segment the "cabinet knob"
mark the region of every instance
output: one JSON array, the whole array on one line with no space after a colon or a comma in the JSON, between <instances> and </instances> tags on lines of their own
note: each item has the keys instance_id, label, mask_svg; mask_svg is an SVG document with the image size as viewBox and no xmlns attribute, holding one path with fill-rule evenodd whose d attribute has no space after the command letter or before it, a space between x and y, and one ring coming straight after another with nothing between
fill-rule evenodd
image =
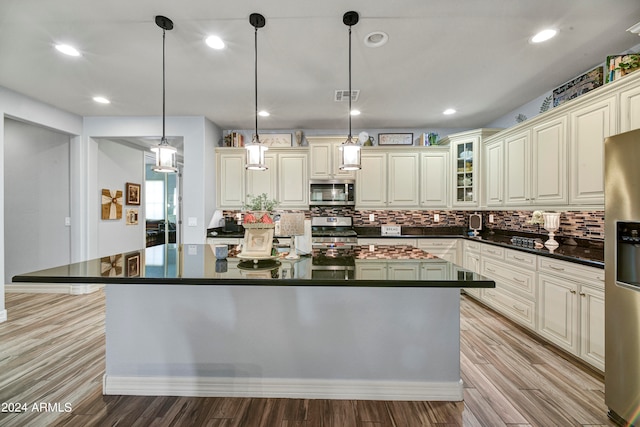
<instances>
[{"instance_id":1,"label":"cabinet knob","mask_svg":"<svg viewBox=\"0 0 640 427\"><path fill-rule=\"evenodd\" d=\"M570 290L570 293L575 294L577 293L576 290L572 290L574 289Z\"/></svg>"}]
</instances>

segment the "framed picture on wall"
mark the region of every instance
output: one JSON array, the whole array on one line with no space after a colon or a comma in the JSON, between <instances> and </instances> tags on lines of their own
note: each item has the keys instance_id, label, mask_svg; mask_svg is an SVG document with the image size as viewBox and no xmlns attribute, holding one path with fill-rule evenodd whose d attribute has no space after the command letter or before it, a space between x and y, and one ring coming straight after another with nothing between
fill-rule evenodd
<instances>
[{"instance_id":1,"label":"framed picture on wall","mask_svg":"<svg viewBox=\"0 0 640 427\"><path fill-rule=\"evenodd\" d=\"M138 223L138 217L139 213L137 208L134 208L130 209L126 209L126 225L137 225Z\"/></svg>"},{"instance_id":2,"label":"framed picture on wall","mask_svg":"<svg viewBox=\"0 0 640 427\"><path fill-rule=\"evenodd\" d=\"M140 205L140 201L141 185L133 183L126 183L126 205Z\"/></svg>"},{"instance_id":3,"label":"framed picture on wall","mask_svg":"<svg viewBox=\"0 0 640 427\"><path fill-rule=\"evenodd\" d=\"M118 220L122 218L122 198L123 198L121 190L116 190L102 189L101 206L101 219L106 220Z\"/></svg>"},{"instance_id":4,"label":"framed picture on wall","mask_svg":"<svg viewBox=\"0 0 640 427\"><path fill-rule=\"evenodd\" d=\"M135 252L127 254L125 260L125 266L126 270L125 271L126 277L140 277L141 253L139 252Z\"/></svg>"}]
</instances>

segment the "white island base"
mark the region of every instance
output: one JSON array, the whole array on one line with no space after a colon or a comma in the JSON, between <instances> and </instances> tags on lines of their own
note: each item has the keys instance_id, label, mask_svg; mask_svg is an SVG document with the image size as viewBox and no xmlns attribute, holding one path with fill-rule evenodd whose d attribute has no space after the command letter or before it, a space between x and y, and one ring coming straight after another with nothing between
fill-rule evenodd
<instances>
[{"instance_id":1,"label":"white island base","mask_svg":"<svg viewBox=\"0 0 640 427\"><path fill-rule=\"evenodd\" d=\"M369 287L365 285L332 287L310 286L141 285L108 284L106 288L106 369L102 391L108 395L154 395L303 398L380 400L458 401L463 399L460 371L460 288L426 287Z\"/></svg>"}]
</instances>

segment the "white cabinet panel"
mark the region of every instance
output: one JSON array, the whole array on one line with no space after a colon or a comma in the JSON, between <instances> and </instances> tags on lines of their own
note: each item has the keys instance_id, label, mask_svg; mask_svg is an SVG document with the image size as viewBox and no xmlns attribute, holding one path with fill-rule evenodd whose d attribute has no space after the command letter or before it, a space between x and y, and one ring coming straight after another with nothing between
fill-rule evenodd
<instances>
[{"instance_id":1,"label":"white cabinet panel","mask_svg":"<svg viewBox=\"0 0 640 427\"><path fill-rule=\"evenodd\" d=\"M231 153L217 152L218 177L217 188L218 199L217 204L218 208L236 209L240 209L245 202L245 168L244 161L245 157L244 152L235 151Z\"/></svg>"},{"instance_id":2,"label":"white cabinet panel","mask_svg":"<svg viewBox=\"0 0 640 427\"><path fill-rule=\"evenodd\" d=\"M566 116L560 116L534 126L532 132L533 160L532 164L533 170L533 201L537 204L566 204L568 200L567 193L567 121Z\"/></svg>"},{"instance_id":3,"label":"white cabinet panel","mask_svg":"<svg viewBox=\"0 0 640 427\"><path fill-rule=\"evenodd\" d=\"M626 132L631 130L640 129L640 85L637 85L621 92L620 93L620 132Z\"/></svg>"},{"instance_id":4,"label":"white cabinet panel","mask_svg":"<svg viewBox=\"0 0 640 427\"><path fill-rule=\"evenodd\" d=\"M580 311L581 315L580 322L581 326L580 333L581 339L580 352L580 356L585 360L603 371L605 368L605 332L604 328L605 323L604 292L594 287L586 286L582 286L579 293L580 297Z\"/></svg>"},{"instance_id":5,"label":"white cabinet panel","mask_svg":"<svg viewBox=\"0 0 640 427\"><path fill-rule=\"evenodd\" d=\"M448 206L449 192L449 155L448 151L441 151L437 152L422 153L420 159L420 173L421 177L420 182L420 206L427 208L440 207L444 207Z\"/></svg>"},{"instance_id":6,"label":"white cabinet panel","mask_svg":"<svg viewBox=\"0 0 640 427\"><path fill-rule=\"evenodd\" d=\"M246 183L247 187L246 194L256 196L265 193L267 194L269 199L277 199L277 167L276 156L267 152L265 159L265 164L267 165L268 169L264 171L252 170L246 170Z\"/></svg>"},{"instance_id":7,"label":"white cabinet panel","mask_svg":"<svg viewBox=\"0 0 640 427\"><path fill-rule=\"evenodd\" d=\"M615 125L616 109L615 105L616 97L612 96L574 111L570 113L571 134L570 147L571 189L569 203L574 204L604 204L604 138L613 135L615 131Z\"/></svg>"},{"instance_id":8,"label":"white cabinet panel","mask_svg":"<svg viewBox=\"0 0 640 427\"><path fill-rule=\"evenodd\" d=\"M353 179L355 175L354 171L345 171L339 169L340 161L340 147L346 139L346 136L310 136L306 138L309 145L310 159L310 179Z\"/></svg>"},{"instance_id":9,"label":"white cabinet panel","mask_svg":"<svg viewBox=\"0 0 640 427\"><path fill-rule=\"evenodd\" d=\"M386 192L387 184L386 152L368 152L364 149L361 154L361 162L362 168L357 171L356 178L357 182L356 195L356 203L357 207L382 207L386 206L387 200Z\"/></svg>"},{"instance_id":10,"label":"white cabinet panel","mask_svg":"<svg viewBox=\"0 0 640 427\"><path fill-rule=\"evenodd\" d=\"M307 153L297 153L278 153L278 186L279 208L308 208L308 202L309 188L307 170L308 157Z\"/></svg>"},{"instance_id":11,"label":"white cabinet panel","mask_svg":"<svg viewBox=\"0 0 640 427\"><path fill-rule=\"evenodd\" d=\"M485 144L485 153L486 165L484 169L486 172L485 190L487 206L503 206L504 188L504 140L501 139Z\"/></svg>"},{"instance_id":12,"label":"white cabinet panel","mask_svg":"<svg viewBox=\"0 0 640 427\"><path fill-rule=\"evenodd\" d=\"M388 206L393 207L417 207L419 194L419 158L418 153L400 153L390 152L388 155L388 168L389 172L388 191Z\"/></svg>"},{"instance_id":13,"label":"white cabinet panel","mask_svg":"<svg viewBox=\"0 0 640 427\"><path fill-rule=\"evenodd\" d=\"M577 290L577 285L572 282L539 272L539 298L538 303L539 313L538 332L543 336L562 348L575 354L578 354L578 307L576 298Z\"/></svg>"},{"instance_id":14,"label":"white cabinet panel","mask_svg":"<svg viewBox=\"0 0 640 427\"><path fill-rule=\"evenodd\" d=\"M505 189L506 195L505 204L510 205L523 205L531 203L530 197L531 155L530 134L529 130L517 134L509 136L505 139Z\"/></svg>"}]
</instances>

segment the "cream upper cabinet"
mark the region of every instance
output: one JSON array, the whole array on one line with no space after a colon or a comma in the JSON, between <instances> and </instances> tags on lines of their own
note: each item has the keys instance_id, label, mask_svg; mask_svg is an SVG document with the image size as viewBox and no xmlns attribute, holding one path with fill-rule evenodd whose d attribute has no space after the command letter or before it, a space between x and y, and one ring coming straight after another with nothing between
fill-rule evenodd
<instances>
[{"instance_id":1,"label":"cream upper cabinet","mask_svg":"<svg viewBox=\"0 0 640 427\"><path fill-rule=\"evenodd\" d=\"M426 208L447 207L449 203L449 185L450 167L449 152L448 148L432 148L427 152L420 153L420 206Z\"/></svg>"},{"instance_id":2,"label":"cream upper cabinet","mask_svg":"<svg viewBox=\"0 0 640 427\"><path fill-rule=\"evenodd\" d=\"M640 75L624 77L627 79L634 78L636 84L620 92L620 132L625 132L637 129L640 129L640 86L637 81Z\"/></svg>"},{"instance_id":3,"label":"cream upper cabinet","mask_svg":"<svg viewBox=\"0 0 640 427\"><path fill-rule=\"evenodd\" d=\"M269 199L277 199L277 176L278 171L277 164L277 155L272 152L267 151L265 158L265 164L267 165L268 169L264 171L250 170L246 170L246 194L249 195L256 196L265 193Z\"/></svg>"},{"instance_id":4,"label":"cream upper cabinet","mask_svg":"<svg viewBox=\"0 0 640 427\"><path fill-rule=\"evenodd\" d=\"M504 202L504 141L502 138L488 142L484 147L484 154L485 164L484 168L485 172L485 193L487 206L502 206Z\"/></svg>"},{"instance_id":5,"label":"cream upper cabinet","mask_svg":"<svg viewBox=\"0 0 640 427\"><path fill-rule=\"evenodd\" d=\"M221 151L216 150L217 160L217 181L216 186L218 198L217 201L217 207L223 209L241 209L245 201L245 155L244 150L235 150Z\"/></svg>"},{"instance_id":6,"label":"cream upper cabinet","mask_svg":"<svg viewBox=\"0 0 640 427\"><path fill-rule=\"evenodd\" d=\"M361 169L356 172L356 207L385 207L387 203L387 158L386 153L375 150L369 150L363 149L361 155Z\"/></svg>"},{"instance_id":7,"label":"cream upper cabinet","mask_svg":"<svg viewBox=\"0 0 640 427\"><path fill-rule=\"evenodd\" d=\"M353 179L355 175L354 171L344 171L339 169L340 161L340 147L347 137L325 136L310 136L306 138L309 145L310 161L310 168L309 175L310 179Z\"/></svg>"},{"instance_id":8,"label":"cream upper cabinet","mask_svg":"<svg viewBox=\"0 0 640 427\"><path fill-rule=\"evenodd\" d=\"M419 207L419 153L415 152L388 152L388 186L387 205L391 207Z\"/></svg>"},{"instance_id":9,"label":"cream upper cabinet","mask_svg":"<svg viewBox=\"0 0 640 427\"><path fill-rule=\"evenodd\" d=\"M297 150L294 152L278 153L277 173L278 187L278 199L280 208L301 208L308 209L309 204L308 165L308 153L304 150Z\"/></svg>"},{"instance_id":10,"label":"cream upper cabinet","mask_svg":"<svg viewBox=\"0 0 640 427\"><path fill-rule=\"evenodd\" d=\"M570 112L570 168L571 172L570 181L570 204L604 204L604 138L615 134L616 116L616 96L611 96Z\"/></svg>"},{"instance_id":11,"label":"cream upper cabinet","mask_svg":"<svg viewBox=\"0 0 640 427\"><path fill-rule=\"evenodd\" d=\"M505 205L525 205L531 203L531 132L527 129L506 137L504 142L505 148Z\"/></svg>"},{"instance_id":12,"label":"cream upper cabinet","mask_svg":"<svg viewBox=\"0 0 640 427\"><path fill-rule=\"evenodd\" d=\"M568 201L567 192L567 118L565 114L538 123L532 127L532 177L533 181L532 192L532 202L541 205L566 205Z\"/></svg>"}]
</instances>

